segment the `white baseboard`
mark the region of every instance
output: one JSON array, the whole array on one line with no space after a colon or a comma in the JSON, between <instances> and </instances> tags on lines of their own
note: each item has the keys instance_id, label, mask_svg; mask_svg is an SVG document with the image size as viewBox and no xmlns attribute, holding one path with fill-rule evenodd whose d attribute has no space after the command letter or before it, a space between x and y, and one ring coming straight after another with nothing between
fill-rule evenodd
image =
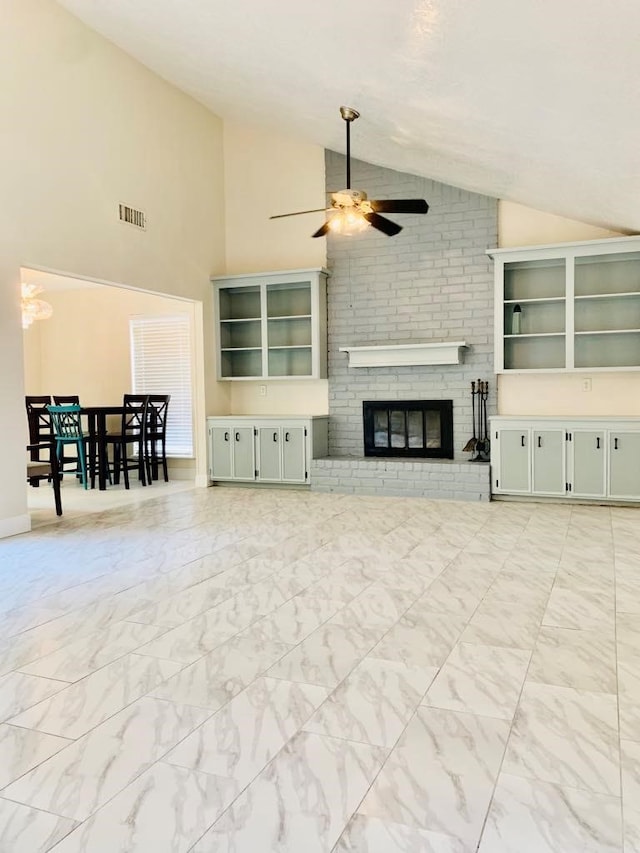
<instances>
[{"instance_id":1,"label":"white baseboard","mask_svg":"<svg viewBox=\"0 0 640 853\"><path fill-rule=\"evenodd\" d=\"M29 514L25 513L26 514L4 519L0 519L0 539L28 532L31 530L31 522Z\"/></svg>"}]
</instances>

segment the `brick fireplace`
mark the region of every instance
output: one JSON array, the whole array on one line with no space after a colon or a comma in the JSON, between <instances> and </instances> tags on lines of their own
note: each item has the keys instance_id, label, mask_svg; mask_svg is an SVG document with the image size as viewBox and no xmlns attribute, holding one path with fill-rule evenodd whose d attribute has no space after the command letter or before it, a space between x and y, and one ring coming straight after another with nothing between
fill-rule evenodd
<instances>
[{"instance_id":1,"label":"brick fireplace","mask_svg":"<svg viewBox=\"0 0 640 853\"><path fill-rule=\"evenodd\" d=\"M371 198L425 198L431 206L427 216L397 216L403 231L392 239L371 230L355 238L328 237L328 343L329 459L315 461L312 470L313 489L489 499L489 466L471 462L462 449L472 433L470 382L480 377L493 383L493 266L485 250L497 244L497 200L408 174L352 160L352 186L365 188ZM453 415L451 453L448 459L415 458L399 459L393 454L364 457L363 403L414 400L450 401ZM343 348L423 343L465 340L466 348L460 363L363 367L352 367ZM329 190L341 184L344 174L344 157L333 152L326 152L326 180ZM494 411L495 398L489 397L489 415Z\"/></svg>"}]
</instances>

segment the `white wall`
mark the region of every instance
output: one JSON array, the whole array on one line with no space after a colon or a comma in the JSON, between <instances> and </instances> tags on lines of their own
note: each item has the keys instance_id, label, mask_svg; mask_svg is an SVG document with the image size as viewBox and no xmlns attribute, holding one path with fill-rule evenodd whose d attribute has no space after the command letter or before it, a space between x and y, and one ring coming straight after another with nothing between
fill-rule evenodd
<instances>
[{"instance_id":1,"label":"white wall","mask_svg":"<svg viewBox=\"0 0 640 853\"><path fill-rule=\"evenodd\" d=\"M270 215L324 207L326 202L324 148L293 140L288 137L232 122L224 121L224 140L226 272L230 274L324 267L326 263L326 239L311 239L311 235L325 219L322 213L270 220ZM259 382L223 382L218 384L229 387L229 407L215 414L326 414L328 410L327 380L266 380ZM266 395L259 394L262 385L266 386Z\"/></svg>"},{"instance_id":2,"label":"white wall","mask_svg":"<svg viewBox=\"0 0 640 853\"><path fill-rule=\"evenodd\" d=\"M226 196L225 219L226 273L234 274L318 267L326 265L326 240L311 239L310 235L321 225L325 218L321 213L270 220L270 215L326 207L324 148L234 122L224 121L224 169Z\"/></svg>"},{"instance_id":3,"label":"white wall","mask_svg":"<svg viewBox=\"0 0 640 853\"><path fill-rule=\"evenodd\" d=\"M498 224L499 246L503 248L598 239L621 236L620 232L610 230L593 225L565 218L507 201L500 201L498 211Z\"/></svg>"},{"instance_id":4,"label":"white wall","mask_svg":"<svg viewBox=\"0 0 640 853\"><path fill-rule=\"evenodd\" d=\"M0 536L28 529L24 464L26 436L24 412L23 349L19 305L20 267L41 267L199 300L209 316L213 305L209 275L224 272L224 179L222 163L222 121L79 22L51 0L4 0L0 12L0 112L3 127L0 137L0 299L0 464L4 476L0 497ZM215 384L213 332L210 321L204 325L205 368L207 377L207 409L214 412L224 391ZM117 221L118 202L139 206L148 214L148 229L142 233ZM204 420L197 455L204 461Z\"/></svg>"},{"instance_id":5,"label":"white wall","mask_svg":"<svg viewBox=\"0 0 640 853\"><path fill-rule=\"evenodd\" d=\"M131 393L130 318L136 316L185 314L194 322L193 303L122 288L99 286L94 288L47 291L41 295L53 306L53 315L49 320L36 322L24 332L25 364L31 365L29 371L25 370L25 394L78 394L84 405L117 404L125 393ZM30 279L35 280L38 274L30 273Z\"/></svg>"},{"instance_id":6,"label":"white wall","mask_svg":"<svg viewBox=\"0 0 640 853\"><path fill-rule=\"evenodd\" d=\"M640 416L640 372L584 372L568 374L503 374L498 376L498 390L497 409L501 415L551 415ZM556 216L509 202L499 203L499 247L513 247L618 237L620 233ZM592 378L591 391L582 391L584 377Z\"/></svg>"}]
</instances>

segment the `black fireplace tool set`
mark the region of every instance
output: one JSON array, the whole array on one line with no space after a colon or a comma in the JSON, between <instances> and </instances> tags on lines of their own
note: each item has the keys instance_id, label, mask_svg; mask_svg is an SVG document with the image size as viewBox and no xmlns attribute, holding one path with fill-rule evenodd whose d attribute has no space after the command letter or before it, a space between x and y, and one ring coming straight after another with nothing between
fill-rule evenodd
<instances>
[{"instance_id":1,"label":"black fireplace tool set","mask_svg":"<svg viewBox=\"0 0 640 853\"><path fill-rule=\"evenodd\" d=\"M489 439L487 414L488 382L479 379L471 382L472 410L473 436L464 446L463 451L472 453L471 461L485 462L490 460L490 443Z\"/></svg>"}]
</instances>

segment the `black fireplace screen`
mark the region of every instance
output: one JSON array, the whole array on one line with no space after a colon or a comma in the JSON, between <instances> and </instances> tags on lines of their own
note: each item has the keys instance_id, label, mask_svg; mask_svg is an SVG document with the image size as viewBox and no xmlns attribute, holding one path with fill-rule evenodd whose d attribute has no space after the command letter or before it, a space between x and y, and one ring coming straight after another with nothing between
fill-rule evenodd
<instances>
[{"instance_id":1,"label":"black fireplace screen","mask_svg":"<svg viewBox=\"0 0 640 853\"><path fill-rule=\"evenodd\" d=\"M383 456L453 458L453 404L451 400L415 400L411 401L363 401L363 412L365 456Z\"/></svg>"}]
</instances>

